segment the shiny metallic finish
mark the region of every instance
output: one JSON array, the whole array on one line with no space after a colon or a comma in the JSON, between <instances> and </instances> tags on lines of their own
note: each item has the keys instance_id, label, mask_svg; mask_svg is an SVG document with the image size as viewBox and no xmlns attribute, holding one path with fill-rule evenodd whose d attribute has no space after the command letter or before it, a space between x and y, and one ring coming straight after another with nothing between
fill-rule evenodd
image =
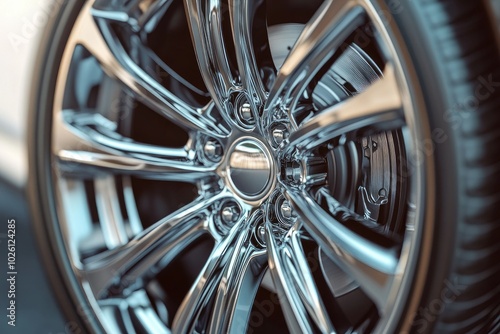
<instances>
[{"instance_id":1,"label":"shiny metallic finish","mask_svg":"<svg viewBox=\"0 0 500 334\"><path fill-rule=\"evenodd\" d=\"M293 209L288 201L283 201L282 205L281 203L280 211L283 218L287 219L291 219L293 214Z\"/></svg>"},{"instance_id":2,"label":"shiny metallic finish","mask_svg":"<svg viewBox=\"0 0 500 334\"><path fill-rule=\"evenodd\" d=\"M220 160L222 156L222 149L221 145L217 142L216 141L208 140L204 147L204 151L207 158L214 161Z\"/></svg>"},{"instance_id":3,"label":"shiny metallic finish","mask_svg":"<svg viewBox=\"0 0 500 334\"><path fill-rule=\"evenodd\" d=\"M245 103L240 106L239 113L242 119L248 122L252 122L253 120L253 116L250 104L249 103Z\"/></svg>"},{"instance_id":4,"label":"shiny metallic finish","mask_svg":"<svg viewBox=\"0 0 500 334\"><path fill-rule=\"evenodd\" d=\"M273 166L273 159L263 143L256 139L249 138L238 142L229 153L229 160L227 168L227 172L228 180L235 192L245 199L256 199L267 194L272 184L271 178L274 173L272 168Z\"/></svg>"},{"instance_id":5,"label":"shiny metallic finish","mask_svg":"<svg viewBox=\"0 0 500 334\"><path fill-rule=\"evenodd\" d=\"M259 242L263 245L267 244L266 243L266 232L265 227L261 225L257 229L257 237Z\"/></svg>"},{"instance_id":6,"label":"shiny metallic finish","mask_svg":"<svg viewBox=\"0 0 500 334\"><path fill-rule=\"evenodd\" d=\"M275 144L279 146L280 145L287 139L289 135L287 130L283 127L277 127L273 130L272 134L273 138Z\"/></svg>"},{"instance_id":7,"label":"shiny metallic finish","mask_svg":"<svg viewBox=\"0 0 500 334\"><path fill-rule=\"evenodd\" d=\"M296 183L300 182L303 176L303 170L301 165L299 161L293 160L291 161L287 161L283 164L284 176L283 178L285 182L292 183Z\"/></svg>"},{"instance_id":8,"label":"shiny metallic finish","mask_svg":"<svg viewBox=\"0 0 500 334\"><path fill-rule=\"evenodd\" d=\"M239 215L240 215L238 207L235 205L231 205L231 204L226 206L222 209L221 216L221 217L224 223L229 224L233 224L239 219Z\"/></svg>"},{"instance_id":9,"label":"shiny metallic finish","mask_svg":"<svg viewBox=\"0 0 500 334\"><path fill-rule=\"evenodd\" d=\"M409 183L407 194L408 216L403 225L406 229L397 244L383 245L369 236L379 229L374 215L360 215L352 199L335 198L330 188L343 186L342 177L330 178L331 173L343 171L342 166L350 164L362 178L365 172L356 157L357 142L365 142L364 130L402 132L406 141L401 147L408 155L420 138L410 92L396 51L371 1L353 0L326 1L304 27L286 58L276 63L277 71L265 82L262 73L253 45L253 25L266 20L253 17L264 13L258 1L183 1L196 58L210 101L203 107L194 107L163 85L125 49L111 26L118 24L134 38L155 28L172 1L130 1L125 10L118 1L92 0L85 5L74 26L61 62L54 106L52 149L60 218L70 260L95 313L109 332L124 328L129 332L188 333L241 333L246 331L257 292L262 286L278 294L280 306L289 330L295 333L323 332L332 334L342 328L358 333L369 327L384 333L393 326L401 308L392 307L405 294L401 286L411 278L411 265L418 254L420 195L421 170L417 168ZM82 45L95 60L95 66L154 112L170 121L187 133L187 142L179 148L142 143L126 137L117 130L121 120L102 111L75 107L69 110L63 101L71 87L70 70L76 47ZM369 20L379 32L387 58L379 78L362 90L352 92L341 102L316 110L314 105L303 106L312 100L308 88L349 35ZM160 272L171 270L171 265L208 236L214 245L175 314L163 314L149 293ZM341 270L344 283L341 287L324 277L334 294L360 288L379 316L377 323L370 323L371 316L358 327L339 323L325 301L329 294L318 286L304 244L314 243L323 264L326 256L335 266L321 266L321 274ZM197 196L156 222L140 221L144 215L132 181L136 179L191 184ZM376 180L369 184L380 189L378 202L365 187L364 213L387 203L394 182L390 179ZM97 215L93 215L89 204L88 179L95 193ZM328 155L331 150L344 145L354 157ZM385 162L376 161L374 171L385 172ZM346 57L356 54L356 47L350 47ZM362 187L345 193L354 194L364 192ZM346 184L359 184L351 175L340 175L355 181ZM87 240L103 240L97 247ZM230 34L220 33L228 23ZM380 151L372 159L386 158ZM177 195L175 185L168 190Z\"/></svg>"}]
</instances>

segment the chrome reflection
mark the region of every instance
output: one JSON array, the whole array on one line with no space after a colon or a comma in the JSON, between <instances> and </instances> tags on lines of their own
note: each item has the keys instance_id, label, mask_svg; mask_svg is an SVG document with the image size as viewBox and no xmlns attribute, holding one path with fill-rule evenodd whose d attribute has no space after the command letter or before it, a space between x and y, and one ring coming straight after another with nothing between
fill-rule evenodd
<instances>
[{"instance_id":1,"label":"chrome reflection","mask_svg":"<svg viewBox=\"0 0 500 334\"><path fill-rule=\"evenodd\" d=\"M228 168L228 175L236 190L246 197L255 197L264 192L268 186L270 182L272 172L271 167L271 160L264 150L263 145L252 139L248 139L237 144L230 156Z\"/></svg>"}]
</instances>

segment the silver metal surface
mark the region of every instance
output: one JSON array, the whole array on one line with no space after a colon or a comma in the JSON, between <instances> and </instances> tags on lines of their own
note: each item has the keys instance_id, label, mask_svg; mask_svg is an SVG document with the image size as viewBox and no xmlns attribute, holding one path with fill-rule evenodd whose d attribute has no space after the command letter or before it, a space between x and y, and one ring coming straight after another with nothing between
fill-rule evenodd
<instances>
[{"instance_id":1,"label":"silver metal surface","mask_svg":"<svg viewBox=\"0 0 500 334\"><path fill-rule=\"evenodd\" d=\"M247 139L237 143L230 154L228 168L228 180L233 186L236 192L240 194L244 198L253 199L264 193L268 186L272 183L270 179L273 174L272 168L271 157L264 147L264 145L256 140Z\"/></svg>"},{"instance_id":2,"label":"silver metal surface","mask_svg":"<svg viewBox=\"0 0 500 334\"><path fill-rule=\"evenodd\" d=\"M230 205L225 206L222 210L221 216L224 223L229 224L235 223L238 220L239 216L239 212L238 208L234 205L228 204Z\"/></svg>"},{"instance_id":3,"label":"silver metal surface","mask_svg":"<svg viewBox=\"0 0 500 334\"><path fill-rule=\"evenodd\" d=\"M276 125L272 131L272 135L274 142L278 147L288 139L289 135L288 131L285 126L281 125Z\"/></svg>"},{"instance_id":4,"label":"silver metal surface","mask_svg":"<svg viewBox=\"0 0 500 334\"><path fill-rule=\"evenodd\" d=\"M281 212L281 214L285 219L289 219L292 218L293 209L288 201L283 201L280 208Z\"/></svg>"},{"instance_id":5,"label":"silver metal surface","mask_svg":"<svg viewBox=\"0 0 500 334\"><path fill-rule=\"evenodd\" d=\"M245 121L249 121L253 120L253 116L251 108L251 105L248 103L244 103L244 104L240 106L240 111L239 109L240 115Z\"/></svg>"},{"instance_id":6,"label":"silver metal surface","mask_svg":"<svg viewBox=\"0 0 500 334\"><path fill-rule=\"evenodd\" d=\"M222 153L222 149L221 145L218 142L210 140L205 144L204 149L205 155L211 160L216 161L221 158Z\"/></svg>"},{"instance_id":7,"label":"silver metal surface","mask_svg":"<svg viewBox=\"0 0 500 334\"><path fill-rule=\"evenodd\" d=\"M229 1L228 9L221 0L183 0L197 63L210 100L203 108L195 107L172 92L135 62L112 28L111 23L128 27L133 35L152 29L162 14L169 10L170 1L132 1L124 9L111 1L97 0L87 2L76 21L61 62L54 105L52 154L58 188L59 212L68 252L80 283L88 288L88 298L111 332L121 320L115 316L117 309L129 308L146 330L179 333L241 333L247 329L253 305L264 274L269 271L289 331L299 333L336 333L341 327L324 301L328 296L317 283L316 275L328 270L311 270L305 248L311 242L349 278L349 288L362 290L378 311L381 332L391 324L398 310L391 307L400 290L410 255L419 254L414 232L406 231L397 245L382 245L349 224L368 224L370 220L355 212L356 208L333 197L328 187L328 174L333 170L322 153L344 145L356 152L356 144L345 136L367 129L374 131L404 131L409 134L403 148L410 153L419 136L405 75L377 14L369 1L353 0L325 1L306 25L280 68L270 90L266 91L253 44L252 26L258 11L259 1ZM78 45L82 45L98 62L104 73L143 104L188 133L188 141L181 147L168 147L139 142L120 134L115 123L94 110L69 110L63 102L68 88L73 55ZM372 20L388 46L382 77L348 96L346 100L319 110L311 109L309 115L299 118L301 99L308 94L307 88L344 42L367 19ZM167 270L186 251L208 237L214 244L204 265L175 313L161 316L146 293L161 271ZM184 182L194 186L197 196L151 225L144 227L132 179ZM104 248L85 258L77 246L92 230L103 238ZM85 181L92 179L99 225L95 228L87 198ZM124 205L119 201L116 180L121 180ZM78 226L79 217L72 207L86 213L84 222ZM413 200L419 188L411 187L406 195ZM406 224L418 232L419 225L409 219ZM229 56L234 51L236 65ZM421 209L416 199L413 206ZM229 33L222 33L227 24Z\"/></svg>"},{"instance_id":8,"label":"silver metal surface","mask_svg":"<svg viewBox=\"0 0 500 334\"><path fill-rule=\"evenodd\" d=\"M337 104L321 112L317 115L300 126L297 130L290 135L290 143L289 150L297 148L307 150L317 146L331 139L349 131L354 131L366 127L377 127L381 130L386 130L398 128L404 125L404 115L402 111L402 104L401 95L394 70L390 64L387 64L384 73L383 78L377 81L363 92L348 100L342 103Z\"/></svg>"}]
</instances>

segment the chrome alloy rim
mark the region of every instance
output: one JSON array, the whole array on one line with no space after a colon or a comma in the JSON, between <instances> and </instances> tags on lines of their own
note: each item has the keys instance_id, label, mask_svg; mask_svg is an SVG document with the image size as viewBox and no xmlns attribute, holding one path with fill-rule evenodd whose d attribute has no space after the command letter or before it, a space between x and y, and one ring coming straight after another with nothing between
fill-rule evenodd
<instances>
[{"instance_id":1,"label":"chrome alloy rim","mask_svg":"<svg viewBox=\"0 0 500 334\"><path fill-rule=\"evenodd\" d=\"M238 333L266 328L262 323L284 321L292 333L386 331L397 326L419 254L424 207L424 163L407 166L423 137L421 116L415 112L413 95L397 48L380 15L385 7L373 0L325 0L301 26L281 65L272 50L256 49L256 32L272 37L264 1L93 0L85 3L69 37L58 74L54 103L52 145L60 227L74 272L96 316L108 332ZM178 7L183 5L201 80L195 85L154 51L152 37ZM138 136L137 123L149 112L172 126L163 132L155 133L151 120ZM144 193L159 184L160 203ZM354 36L362 31L371 41L365 48ZM169 138L174 144L155 143L148 131L156 137ZM272 315L257 306L274 304ZM152 207L156 204L164 209L163 217ZM331 94L321 95L320 86ZM147 221L158 214L161 218Z\"/></svg>"}]
</instances>

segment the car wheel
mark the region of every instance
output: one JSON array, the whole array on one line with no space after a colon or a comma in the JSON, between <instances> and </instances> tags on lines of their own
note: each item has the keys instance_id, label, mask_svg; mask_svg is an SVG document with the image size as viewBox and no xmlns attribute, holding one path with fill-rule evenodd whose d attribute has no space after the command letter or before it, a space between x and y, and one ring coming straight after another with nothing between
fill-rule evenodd
<instances>
[{"instance_id":1,"label":"car wheel","mask_svg":"<svg viewBox=\"0 0 500 334\"><path fill-rule=\"evenodd\" d=\"M486 4L480 1L396 1L368 0L296 1L95 0L65 3L46 39L35 94L30 156L32 163L32 210L40 213L37 233L48 270L74 332L144 333L343 332L478 332L492 325L498 314L500 251L494 235L500 231L496 211L500 199L499 123L500 87L498 40Z\"/></svg>"}]
</instances>

